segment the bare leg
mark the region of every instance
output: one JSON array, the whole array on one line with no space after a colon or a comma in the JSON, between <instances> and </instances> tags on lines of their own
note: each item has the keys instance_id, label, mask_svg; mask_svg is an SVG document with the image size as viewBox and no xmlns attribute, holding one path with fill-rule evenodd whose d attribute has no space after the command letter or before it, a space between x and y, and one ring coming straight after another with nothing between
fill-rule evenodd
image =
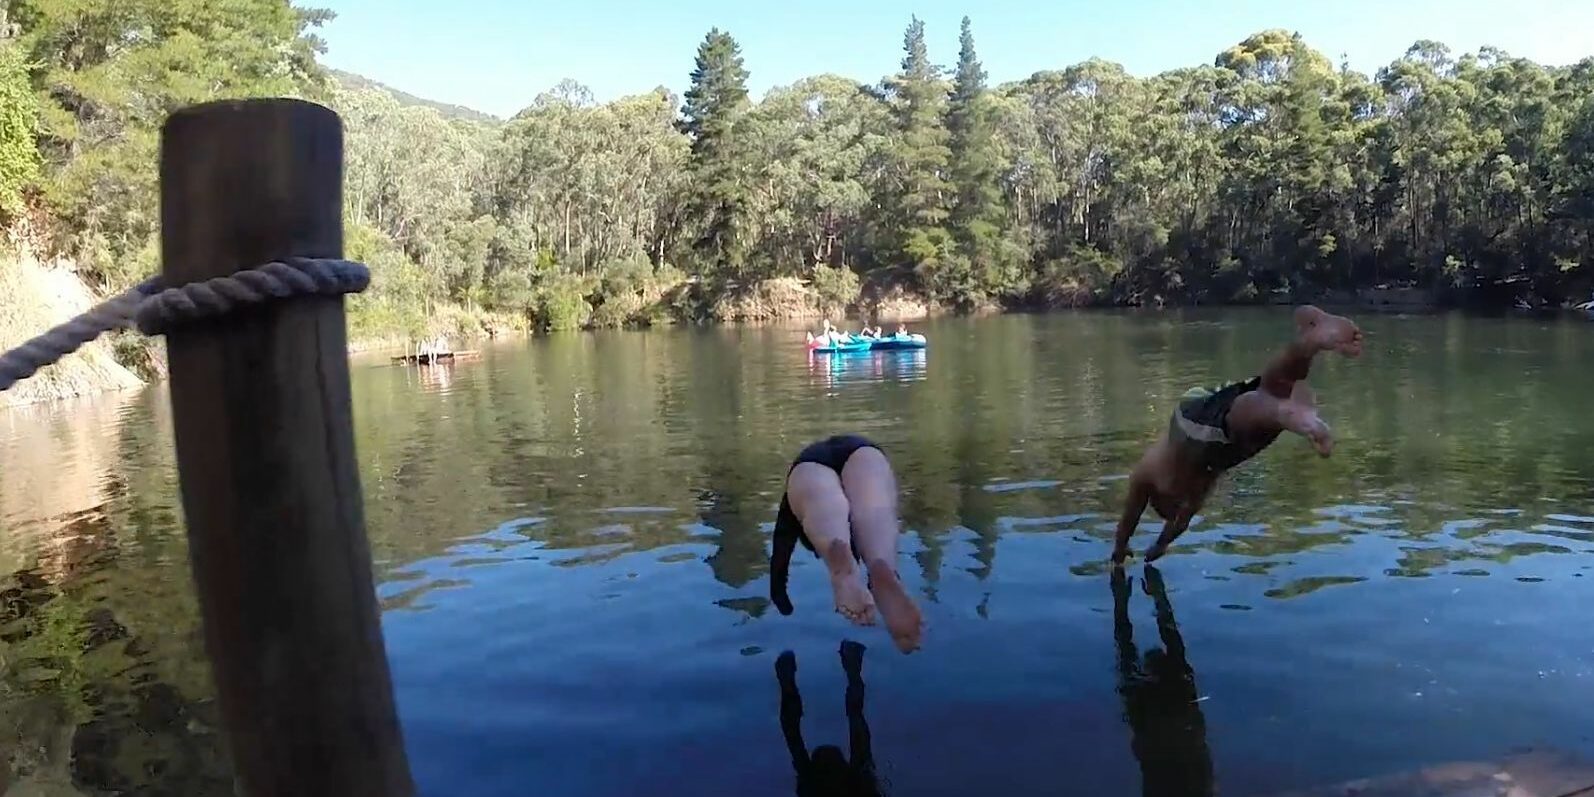
<instances>
[{"instance_id":1,"label":"bare leg","mask_svg":"<svg viewBox=\"0 0 1594 797\"><path fill-rule=\"evenodd\" d=\"M852 551L849 523L850 506L840 480L834 471L817 463L803 462L796 465L788 479L787 494L792 510L802 524L803 532L825 562L830 575L837 611L857 624L870 625L874 623L874 600L860 582Z\"/></svg>"},{"instance_id":2,"label":"bare leg","mask_svg":"<svg viewBox=\"0 0 1594 797\"><path fill-rule=\"evenodd\" d=\"M1317 414L1313 395L1305 382L1314 358L1320 352L1336 351L1347 357L1358 357L1362 350L1362 332L1349 319L1329 314L1313 306L1304 306L1297 309L1295 316L1297 331L1296 339L1266 366L1260 380L1260 390L1245 394L1236 399L1228 418L1231 430L1240 436L1274 435L1282 431L1290 431L1307 438L1323 457L1332 452L1333 440L1328 428Z\"/></svg>"},{"instance_id":3,"label":"bare leg","mask_svg":"<svg viewBox=\"0 0 1594 797\"><path fill-rule=\"evenodd\" d=\"M843 468L841 482L851 509L851 526L854 544L868 571L870 589L896 645L904 652L911 652L919 646L922 630L922 615L898 577L896 566L898 552L897 485L888 461L882 452L873 448L862 448L852 454Z\"/></svg>"},{"instance_id":4,"label":"bare leg","mask_svg":"<svg viewBox=\"0 0 1594 797\"><path fill-rule=\"evenodd\" d=\"M1362 349L1362 334L1358 327L1348 319L1330 314L1308 304L1297 309L1295 315L1297 330L1296 338L1266 366L1261 376L1261 390L1281 400L1288 400L1291 396L1295 383L1306 379L1315 355L1327 351L1336 351L1347 357L1358 357Z\"/></svg>"}]
</instances>

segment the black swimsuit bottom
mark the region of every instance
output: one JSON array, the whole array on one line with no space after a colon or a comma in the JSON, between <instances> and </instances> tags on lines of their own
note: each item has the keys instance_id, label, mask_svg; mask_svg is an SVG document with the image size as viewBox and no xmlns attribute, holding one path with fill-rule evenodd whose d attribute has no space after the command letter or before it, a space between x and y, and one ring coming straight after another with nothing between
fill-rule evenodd
<instances>
[{"instance_id":1,"label":"black swimsuit bottom","mask_svg":"<svg viewBox=\"0 0 1594 797\"><path fill-rule=\"evenodd\" d=\"M819 554L804 532L800 521L792 509L787 495L783 493L773 534L773 547L771 559L771 597L782 614L791 614L791 605L786 593L787 568L794 543L799 542L812 553ZM858 449L869 448L880 450L879 446L864 437L856 435L838 435L810 444L801 451L788 470L788 477L798 464L809 462L822 465L835 471L839 476L848 460ZM855 547L853 553L856 559L858 553Z\"/></svg>"},{"instance_id":2,"label":"black swimsuit bottom","mask_svg":"<svg viewBox=\"0 0 1594 797\"><path fill-rule=\"evenodd\" d=\"M788 475L800 463L809 462L824 465L840 474L847 460L860 448L874 448L879 450L879 446L866 438L858 435L837 435L813 443L803 449L794 461L788 471Z\"/></svg>"}]
</instances>

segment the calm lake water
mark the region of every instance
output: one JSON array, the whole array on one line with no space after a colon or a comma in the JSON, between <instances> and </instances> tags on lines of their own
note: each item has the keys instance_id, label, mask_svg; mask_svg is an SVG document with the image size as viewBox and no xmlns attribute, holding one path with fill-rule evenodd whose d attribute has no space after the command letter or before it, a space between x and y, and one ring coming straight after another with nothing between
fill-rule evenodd
<instances>
[{"instance_id":1,"label":"calm lake water","mask_svg":"<svg viewBox=\"0 0 1594 797\"><path fill-rule=\"evenodd\" d=\"M1187 387L1252 375L1291 332L1281 309L1173 314L1069 314L929 322L930 350L809 359L792 328L692 329L564 335L488 348L483 360L425 372L356 360L353 387L359 455L385 628L412 768L425 795L762 795L794 792L799 782L782 728L782 692L801 691L803 745L849 747L865 728L880 790L897 794L1257 795L1537 745L1594 756L1594 556L1594 327L1584 322L1434 317L1365 317L1369 351L1360 361L1322 361L1312 381L1340 446L1326 462L1289 437L1235 474L1156 571L1134 563L1119 580L1104 566L1125 472ZM0 415L0 794L231 794L187 571L166 393L158 389ZM791 577L796 614L783 618L768 604L767 544L789 459L807 441L846 430L872 436L890 453L903 485L903 575L927 612L926 648L902 657L881 629L854 629L832 612L823 567L800 556ZM842 641L861 642L862 703L848 712ZM1134 545L1142 551L1159 525L1148 516Z\"/></svg>"}]
</instances>

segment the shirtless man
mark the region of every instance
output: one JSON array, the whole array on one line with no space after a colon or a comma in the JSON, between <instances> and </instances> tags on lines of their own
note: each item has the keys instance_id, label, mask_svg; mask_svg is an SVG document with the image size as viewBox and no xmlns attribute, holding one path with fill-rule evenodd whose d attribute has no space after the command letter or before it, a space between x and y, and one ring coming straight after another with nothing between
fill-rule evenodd
<instances>
[{"instance_id":1,"label":"shirtless man","mask_svg":"<svg viewBox=\"0 0 1594 797\"><path fill-rule=\"evenodd\" d=\"M813 443L801 451L788 472L786 488L776 520L771 559L771 600L784 616L794 610L787 591L790 559L799 542L824 561L831 581L836 611L858 625L874 625L877 608L898 648L905 653L918 649L922 632L922 615L895 570L898 551L897 483L890 464L880 447L857 435L838 435ZM860 576L860 562L867 577L867 588Z\"/></svg>"},{"instance_id":2,"label":"shirtless man","mask_svg":"<svg viewBox=\"0 0 1594 797\"><path fill-rule=\"evenodd\" d=\"M1295 310L1296 338L1268 364L1260 376L1211 391L1199 387L1186 393L1174 413L1166 435L1148 449L1131 473L1126 504L1116 532L1112 561L1120 565L1128 553L1128 541L1148 503L1165 521L1162 532L1146 553L1147 563L1160 558L1198 512L1221 474L1261 452L1286 430L1307 438L1322 457L1330 456L1334 443L1330 430L1317 414L1314 398L1305 381L1315 355L1332 350L1348 357L1358 357L1362 351L1363 335L1354 322L1308 305Z\"/></svg>"}]
</instances>

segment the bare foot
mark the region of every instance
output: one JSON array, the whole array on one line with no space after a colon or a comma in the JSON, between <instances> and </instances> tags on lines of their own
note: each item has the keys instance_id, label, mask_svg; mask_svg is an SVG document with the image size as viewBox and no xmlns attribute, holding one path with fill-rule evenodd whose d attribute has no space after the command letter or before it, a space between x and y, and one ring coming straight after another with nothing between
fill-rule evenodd
<instances>
[{"instance_id":1,"label":"bare foot","mask_svg":"<svg viewBox=\"0 0 1594 797\"><path fill-rule=\"evenodd\" d=\"M1161 543L1157 543L1147 549L1145 556L1145 561L1148 565L1164 556L1167 550L1167 546Z\"/></svg>"},{"instance_id":2,"label":"bare foot","mask_svg":"<svg viewBox=\"0 0 1594 797\"><path fill-rule=\"evenodd\" d=\"M1313 306L1307 305L1296 309L1295 318L1300 339L1320 351L1335 351L1347 357L1358 357L1362 352L1363 336L1356 324L1347 318L1330 314Z\"/></svg>"},{"instance_id":3,"label":"bare foot","mask_svg":"<svg viewBox=\"0 0 1594 797\"><path fill-rule=\"evenodd\" d=\"M1111 562L1115 568L1121 568L1131 551L1126 547L1115 547L1111 555Z\"/></svg>"},{"instance_id":4,"label":"bare foot","mask_svg":"<svg viewBox=\"0 0 1594 797\"><path fill-rule=\"evenodd\" d=\"M1334 438L1329 427L1317 414L1314 408L1302 406L1297 403L1286 403L1284 407L1284 424L1287 428L1300 434L1308 439L1321 457L1329 457L1334 447Z\"/></svg>"},{"instance_id":5,"label":"bare foot","mask_svg":"<svg viewBox=\"0 0 1594 797\"><path fill-rule=\"evenodd\" d=\"M873 597L860 581L857 568L851 554L850 546L847 541L837 539L826 553L825 558L833 589L836 611L854 623L860 625L873 625L875 621L875 606Z\"/></svg>"},{"instance_id":6,"label":"bare foot","mask_svg":"<svg viewBox=\"0 0 1594 797\"><path fill-rule=\"evenodd\" d=\"M885 565L878 565L870 568L870 587L881 613L897 647L904 653L911 653L920 646L923 628L923 619L920 611L905 589L894 569Z\"/></svg>"}]
</instances>

